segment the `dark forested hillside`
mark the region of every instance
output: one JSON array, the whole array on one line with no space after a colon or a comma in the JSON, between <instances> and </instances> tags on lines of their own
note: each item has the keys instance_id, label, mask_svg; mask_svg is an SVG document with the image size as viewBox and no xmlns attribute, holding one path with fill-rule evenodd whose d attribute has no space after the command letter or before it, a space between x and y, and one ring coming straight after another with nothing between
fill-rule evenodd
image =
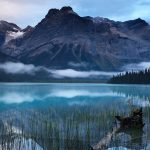
<instances>
[{"instance_id":1,"label":"dark forested hillside","mask_svg":"<svg viewBox=\"0 0 150 150\"><path fill-rule=\"evenodd\" d=\"M123 73L121 75L121 73L116 76L113 76L109 81L109 83L118 84L150 84L150 69L144 69L146 70L135 72L135 71Z\"/></svg>"}]
</instances>

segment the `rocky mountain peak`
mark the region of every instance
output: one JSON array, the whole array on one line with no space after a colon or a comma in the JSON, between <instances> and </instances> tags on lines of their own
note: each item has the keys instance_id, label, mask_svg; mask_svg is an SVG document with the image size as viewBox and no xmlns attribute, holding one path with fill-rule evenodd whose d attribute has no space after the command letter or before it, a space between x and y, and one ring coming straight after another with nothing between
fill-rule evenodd
<instances>
[{"instance_id":1,"label":"rocky mountain peak","mask_svg":"<svg viewBox=\"0 0 150 150\"><path fill-rule=\"evenodd\" d=\"M17 31L22 29L16 25L17 24L7 22L2 20L0 22L0 31L5 31L3 32L10 31Z\"/></svg>"},{"instance_id":2,"label":"rocky mountain peak","mask_svg":"<svg viewBox=\"0 0 150 150\"><path fill-rule=\"evenodd\" d=\"M62 14L60 15L73 14L77 15L77 12L76 14L70 6L64 6L66 7L62 7L59 11L59 9L50 9L47 15L46 14L46 18L49 18Z\"/></svg>"},{"instance_id":3,"label":"rocky mountain peak","mask_svg":"<svg viewBox=\"0 0 150 150\"><path fill-rule=\"evenodd\" d=\"M28 26L22 30L24 32L28 32L34 29L33 28L33 27L28 25Z\"/></svg>"},{"instance_id":4,"label":"rocky mountain peak","mask_svg":"<svg viewBox=\"0 0 150 150\"><path fill-rule=\"evenodd\" d=\"M63 12L67 13L68 12L73 12L73 9L69 6L65 6L61 8L60 11Z\"/></svg>"},{"instance_id":5,"label":"rocky mountain peak","mask_svg":"<svg viewBox=\"0 0 150 150\"><path fill-rule=\"evenodd\" d=\"M47 15L46 14L46 18L51 18L49 17L54 16L59 13L59 9L50 9Z\"/></svg>"},{"instance_id":6,"label":"rocky mountain peak","mask_svg":"<svg viewBox=\"0 0 150 150\"><path fill-rule=\"evenodd\" d=\"M141 23L147 25L149 24L144 20L140 18L138 18L134 20L136 21L134 22Z\"/></svg>"},{"instance_id":7,"label":"rocky mountain peak","mask_svg":"<svg viewBox=\"0 0 150 150\"><path fill-rule=\"evenodd\" d=\"M80 16L75 13L71 7L67 6L60 9L50 9L48 13L44 19L33 28L29 27L23 30L13 31L8 32L3 29L0 33L0 51L6 54L19 60L24 63L30 63L35 65L46 66L53 68L65 69L67 68L76 69L90 69L108 71L117 70L124 65L129 63L133 63L143 61L149 61L150 57L150 27L147 22L139 18L134 20L130 20L125 22L117 22L106 18L98 17L94 18L89 16L85 17ZM13 30L17 27L11 25ZM31 30L31 32L26 32L27 30ZM1 30L1 24L0 27Z\"/></svg>"},{"instance_id":8,"label":"rocky mountain peak","mask_svg":"<svg viewBox=\"0 0 150 150\"><path fill-rule=\"evenodd\" d=\"M140 18L136 18L138 19L126 21L125 24L128 28L133 29L141 28L149 25L148 24L145 20L144 20Z\"/></svg>"},{"instance_id":9,"label":"rocky mountain peak","mask_svg":"<svg viewBox=\"0 0 150 150\"><path fill-rule=\"evenodd\" d=\"M77 16L79 15L75 12L74 11L72 8L73 7L68 6L64 6L66 7L62 7L60 10L60 13L65 14L65 15L70 14L77 15Z\"/></svg>"},{"instance_id":10,"label":"rocky mountain peak","mask_svg":"<svg viewBox=\"0 0 150 150\"><path fill-rule=\"evenodd\" d=\"M17 24L11 23L10 23L6 21L1 20L0 23L0 47L4 44L6 39L6 35L10 33L17 33L22 30L21 29L21 28L16 25Z\"/></svg>"}]
</instances>

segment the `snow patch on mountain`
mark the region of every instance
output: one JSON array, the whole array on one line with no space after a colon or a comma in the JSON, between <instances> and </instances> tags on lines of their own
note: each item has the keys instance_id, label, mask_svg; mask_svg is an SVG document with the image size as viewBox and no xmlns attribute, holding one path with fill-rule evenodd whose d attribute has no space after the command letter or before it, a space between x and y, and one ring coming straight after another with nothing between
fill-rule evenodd
<instances>
[{"instance_id":1,"label":"snow patch on mountain","mask_svg":"<svg viewBox=\"0 0 150 150\"><path fill-rule=\"evenodd\" d=\"M23 36L25 32L17 30L18 31L13 32L15 31L9 31L6 33L5 42L6 43L8 43L10 40L15 39L22 37L23 37Z\"/></svg>"},{"instance_id":2,"label":"snow patch on mountain","mask_svg":"<svg viewBox=\"0 0 150 150\"><path fill-rule=\"evenodd\" d=\"M103 22L107 23L110 23L111 21L109 19L101 17L96 17L92 19L94 21L92 22L98 24L101 23L105 23Z\"/></svg>"},{"instance_id":3,"label":"snow patch on mountain","mask_svg":"<svg viewBox=\"0 0 150 150\"><path fill-rule=\"evenodd\" d=\"M77 63L73 62L69 62L68 64L69 66L78 68L83 67L87 67L89 64L85 62Z\"/></svg>"}]
</instances>

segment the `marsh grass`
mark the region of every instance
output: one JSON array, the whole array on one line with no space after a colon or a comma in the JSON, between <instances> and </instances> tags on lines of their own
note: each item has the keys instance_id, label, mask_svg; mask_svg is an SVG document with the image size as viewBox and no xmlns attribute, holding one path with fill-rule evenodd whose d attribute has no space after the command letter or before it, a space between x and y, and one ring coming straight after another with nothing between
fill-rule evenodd
<instances>
[{"instance_id":1,"label":"marsh grass","mask_svg":"<svg viewBox=\"0 0 150 150\"><path fill-rule=\"evenodd\" d=\"M25 149L38 150L42 149L47 150L51 149L54 150L88 150L90 146L95 144L102 138L107 134L107 132L111 131L114 125L114 116L119 114L120 115L128 115L133 107L125 106L120 103L115 103L108 108L108 105L78 106L76 105L68 107L64 106L52 106L48 108L40 109L20 110L16 113L15 111L10 113L8 119L2 118L0 124L1 128L0 133L1 137L0 138L0 145L2 150L23 150ZM144 121L146 124L144 128L148 135L150 119L150 108L144 108ZM128 142L125 137L126 135L124 134L121 139L116 136L111 144L111 146L119 145L120 143L124 144Z\"/></svg>"}]
</instances>

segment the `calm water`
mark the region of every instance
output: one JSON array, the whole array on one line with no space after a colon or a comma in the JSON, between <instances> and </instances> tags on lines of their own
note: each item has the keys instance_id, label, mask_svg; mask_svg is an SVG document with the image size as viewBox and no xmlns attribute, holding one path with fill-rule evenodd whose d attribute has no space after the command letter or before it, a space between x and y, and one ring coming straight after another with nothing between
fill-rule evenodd
<instances>
[{"instance_id":1,"label":"calm water","mask_svg":"<svg viewBox=\"0 0 150 150\"><path fill-rule=\"evenodd\" d=\"M136 149L145 149L150 150L150 86L138 85L117 85L95 84L18 84L14 84L1 83L0 86L0 149L23 150L89 150L90 145L94 146L95 145L110 132L111 132L115 125L114 115L129 115L132 109L135 108L143 107L145 125L143 129L134 131L118 131L109 143L106 149L110 150L117 149L121 150Z\"/></svg>"}]
</instances>

